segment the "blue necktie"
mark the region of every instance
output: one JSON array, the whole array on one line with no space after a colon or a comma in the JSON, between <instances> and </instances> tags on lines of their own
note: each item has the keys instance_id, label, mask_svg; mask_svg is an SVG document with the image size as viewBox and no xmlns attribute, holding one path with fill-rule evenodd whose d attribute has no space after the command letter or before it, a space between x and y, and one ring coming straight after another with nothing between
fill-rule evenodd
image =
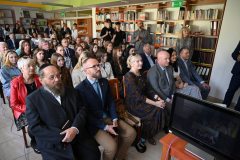
<instances>
[{"instance_id":1,"label":"blue necktie","mask_svg":"<svg viewBox=\"0 0 240 160\"><path fill-rule=\"evenodd\" d=\"M102 103L102 100L100 92L98 86L98 82L94 82L95 87L99 98L101 101ZM103 111L103 118L107 118L107 116L106 112Z\"/></svg>"}]
</instances>

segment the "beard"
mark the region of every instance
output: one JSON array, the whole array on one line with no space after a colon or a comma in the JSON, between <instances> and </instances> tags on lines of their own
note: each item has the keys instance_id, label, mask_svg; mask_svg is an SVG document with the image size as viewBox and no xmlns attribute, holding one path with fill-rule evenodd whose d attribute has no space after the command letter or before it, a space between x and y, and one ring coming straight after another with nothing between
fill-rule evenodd
<instances>
[{"instance_id":1,"label":"beard","mask_svg":"<svg viewBox=\"0 0 240 160\"><path fill-rule=\"evenodd\" d=\"M44 82L43 85L44 89L50 92L55 96L64 96L65 94L65 88L63 83L62 82L62 81L58 82L53 82L55 83L51 86L48 84ZM56 86L58 83L59 85L58 87Z\"/></svg>"},{"instance_id":2,"label":"beard","mask_svg":"<svg viewBox=\"0 0 240 160\"><path fill-rule=\"evenodd\" d=\"M101 71L98 71L98 72L94 73L91 74L91 77L98 79L102 78ZM99 72L100 72L101 73L97 73Z\"/></svg>"}]
</instances>

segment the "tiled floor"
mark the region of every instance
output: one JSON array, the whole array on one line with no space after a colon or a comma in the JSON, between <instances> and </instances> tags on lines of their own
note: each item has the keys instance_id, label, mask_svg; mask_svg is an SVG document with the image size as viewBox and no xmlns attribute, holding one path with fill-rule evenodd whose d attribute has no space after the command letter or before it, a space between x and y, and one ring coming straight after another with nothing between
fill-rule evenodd
<instances>
[{"instance_id":1,"label":"tiled floor","mask_svg":"<svg viewBox=\"0 0 240 160\"><path fill-rule=\"evenodd\" d=\"M40 160L42 159L41 155L39 155L34 152L33 151L31 147L27 149L24 149L24 143L23 138L16 135L14 134L20 134L18 135L22 136L22 132L20 131L16 131L15 123L12 128L12 133L11 131L12 121L4 116L3 114L4 114L8 117L12 118L13 116L11 110L8 105L9 104L2 104L2 100L0 98L0 152L0 160ZM146 141L147 151L144 153L140 153L136 151L135 147L130 147L125 158L125 160L159 160L161 156L162 148L162 144L158 141L165 135L164 131L159 132L154 138L157 143L156 147L152 145L147 142ZM30 142L30 138L28 136L28 142ZM25 154L23 153L26 153L26 157L25 159ZM101 151L103 150L101 147Z\"/></svg>"}]
</instances>

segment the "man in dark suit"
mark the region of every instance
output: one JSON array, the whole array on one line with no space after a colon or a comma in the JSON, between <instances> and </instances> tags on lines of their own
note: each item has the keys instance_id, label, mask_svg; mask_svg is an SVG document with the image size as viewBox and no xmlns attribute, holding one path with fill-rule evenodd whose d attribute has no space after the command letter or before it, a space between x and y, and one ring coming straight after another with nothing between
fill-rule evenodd
<instances>
[{"instance_id":1,"label":"man in dark suit","mask_svg":"<svg viewBox=\"0 0 240 160\"><path fill-rule=\"evenodd\" d=\"M13 39L15 39L15 35L12 33L8 36L11 38L7 40L7 44L9 49L15 49L19 48L17 44L16 42L15 44L15 40Z\"/></svg>"},{"instance_id":2,"label":"man in dark suit","mask_svg":"<svg viewBox=\"0 0 240 160\"><path fill-rule=\"evenodd\" d=\"M84 71L88 77L79 84L76 88L80 96L80 98L84 105L87 106L89 111L87 124L87 128L90 133L100 145L104 147L103 160L113 160L115 155L117 160L123 160L129 147L135 139L136 135L136 131L129 125L122 120L118 119L115 103L112 96L109 84L107 79L101 77L101 72L100 68L99 63L96 59L91 59L91 58L84 61L83 64ZM121 140L118 145L114 139L109 134L118 135L115 131L115 127L119 127L121 130L120 136Z\"/></svg>"},{"instance_id":3,"label":"man in dark suit","mask_svg":"<svg viewBox=\"0 0 240 160\"><path fill-rule=\"evenodd\" d=\"M49 38L50 36L51 32L50 34L51 30L51 26L52 27L50 23L49 22L47 29L46 27L45 32L48 36Z\"/></svg>"},{"instance_id":4,"label":"man in dark suit","mask_svg":"<svg viewBox=\"0 0 240 160\"><path fill-rule=\"evenodd\" d=\"M47 41L43 39L41 42L41 46L44 51L45 56L48 61L49 61L52 55L52 54L56 52L54 49L50 49L50 46L49 41Z\"/></svg>"},{"instance_id":5,"label":"man in dark suit","mask_svg":"<svg viewBox=\"0 0 240 160\"><path fill-rule=\"evenodd\" d=\"M173 99L173 96L176 89L175 82L173 75L173 68L170 66L169 65L170 59L169 61L170 56L168 52L164 51L160 51L157 56L157 63L149 70L147 75L148 81L150 85L153 89L158 95L159 97L167 102L166 104L166 108L169 113L171 113L171 107Z\"/></svg>"},{"instance_id":6,"label":"man in dark suit","mask_svg":"<svg viewBox=\"0 0 240 160\"><path fill-rule=\"evenodd\" d=\"M63 23L63 28L61 28L61 31L60 31L63 38L65 38L65 34L67 34L67 33L71 35L71 30L67 27L66 23Z\"/></svg>"},{"instance_id":7,"label":"man in dark suit","mask_svg":"<svg viewBox=\"0 0 240 160\"><path fill-rule=\"evenodd\" d=\"M142 70L143 72L149 70L155 63L155 59L151 54L151 46L149 44L145 44L143 48L144 51L145 52L140 54L142 58L143 63Z\"/></svg>"},{"instance_id":8,"label":"man in dark suit","mask_svg":"<svg viewBox=\"0 0 240 160\"><path fill-rule=\"evenodd\" d=\"M69 48L69 43L68 39L64 38L63 38L61 42L62 46L63 46L65 51L65 55L70 58L73 58L75 54L75 51L73 49Z\"/></svg>"},{"instance_id":9,"label":"man in dark suit","mask_svg":"<svg viewBox=\"0 0 240 160\"><path fill-rule=\"evenodd\" d=\"M184 47L185 48L180 49L180 55L178 58L177 62L180 69L180 76L182 80L190 85L194 85L198 87L201 92L202 98L202 99L206 100L210 91L210 89L211 87L203 81L203 80L195 70L192 65L190 60L188 59L190 58L189 49Z\"/></svg>"},{"instance_id":10,"label":"man in dark suit","mask_svg":"<svg viewBox=\"0 0 240 160\"><path fill-rule=\"evenodd\" d=\"M43 86L31 94L26 98L26 116L30 130L35 137L38 147L44 160L66 160L75 160L75 156L82 160L100 160L100 153L97 144L93 138L89 135L85 128L86 119L87 115L86 113L85 106L79 101L79 97L76 90L72 88L68 87L64 87L63 83L62 83L60 74L57 68L50 64L45 64L40 67L39 74L40 78L39 79Z\"/></svg>"},{"instance_id":11,"label":"man in dark suit","mask_svg":"<svg viewBox=\"0 0 240 160\"><path fill-rule=\"evenodd\" d=\"M229 107L232 101L234 95L237 90L239 89L240 85L240 41L238 45L232 54L232 58L236 61L231 72L233 74L230 82L229 87L225 95L225 97L223 103L227 105L227 107ZM240 96L238 100L238 101L234 109L238 111L240 111Z\"/></svg>"},{"instance_id":12,"label":"man in dark suit","mask_svg":"<svg viewBox=\"0 0 240 160\"><path fill-rule=\"evenodd\" d=\"M30 28L28 30L28 34L31 36L33 36L33 32L37 34L39 33L37 31L34 27L33 29L34 25L32 24L30 24Z\"/></svg>"}]
</instances>

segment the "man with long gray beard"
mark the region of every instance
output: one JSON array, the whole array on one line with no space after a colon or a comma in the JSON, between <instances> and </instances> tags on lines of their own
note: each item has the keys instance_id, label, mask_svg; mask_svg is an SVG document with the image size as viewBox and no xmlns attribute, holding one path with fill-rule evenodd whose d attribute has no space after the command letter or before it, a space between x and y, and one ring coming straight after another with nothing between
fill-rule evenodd
<instances>
[{"instance_id":1,"label":"man with long gray beard","mask_svg":"<svg viewBox=\"0 0 240 160\"><path fill-rule=\"evenodd\" d=\"M84 105L79 101L79 97L76 90L72 88L68 87L64 87L63 83L62 83L60 74L57 68L50 64L45 64L40 67L39 72L39 80L42 84L42 87L37 90L30 95L25 99L26 103L26 115L29 127L37 142L37 146L41 152L43 160L75 160L76 157L82 160L100 160L100 152L97 145L96 141L89 135L85 129L86 118L87 116Z\"/></svg>"}]
</instances>

